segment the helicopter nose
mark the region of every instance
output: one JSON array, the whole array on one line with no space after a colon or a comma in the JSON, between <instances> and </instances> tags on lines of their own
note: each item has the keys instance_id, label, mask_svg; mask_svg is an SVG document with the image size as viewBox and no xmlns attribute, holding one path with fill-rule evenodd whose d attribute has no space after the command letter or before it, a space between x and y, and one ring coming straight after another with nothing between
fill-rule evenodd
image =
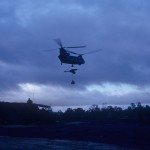
<instances>
[{"instance_id":1,"label":"helicopter nose","mask_svg":"<svg viewBox=\"0 0 150 150\"><path fill-rule=\"evenodd\" d=\"M84 58L82 62L84 65L85 63Z\"/></svg>"}]
</instances>

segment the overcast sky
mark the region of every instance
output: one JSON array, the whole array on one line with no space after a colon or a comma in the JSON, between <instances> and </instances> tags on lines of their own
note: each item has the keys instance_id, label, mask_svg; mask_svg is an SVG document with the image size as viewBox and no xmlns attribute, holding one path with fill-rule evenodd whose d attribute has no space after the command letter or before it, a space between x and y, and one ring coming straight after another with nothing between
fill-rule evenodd
<instances>
[{"instance_id":1,"label":"overcast sky","mask_svg":"<svg viewBox=\"0 0 150 150\"><path fill-rule=\"evenodd\" d=\"M87 105L108 103L106 104L128 104L135 102L149 103L150 97L150 9L150 0L72 0L0 0L0 7L0 81L0 101L22 102L26 102L29 97L36 103L40 103L54 106ZM86 45L87 47L83 49L70 49L78 53L83 53L101 48L103 51L84 56L85 64L81 66L75 66L79 69L74 78L76 85L70 84L72 78L71 74L63 72L71 65L61 64L58 58L59 50L48 52L42 51L60 48L52 39L60 38L64 46Z\"/></svg>"}]
</instances>

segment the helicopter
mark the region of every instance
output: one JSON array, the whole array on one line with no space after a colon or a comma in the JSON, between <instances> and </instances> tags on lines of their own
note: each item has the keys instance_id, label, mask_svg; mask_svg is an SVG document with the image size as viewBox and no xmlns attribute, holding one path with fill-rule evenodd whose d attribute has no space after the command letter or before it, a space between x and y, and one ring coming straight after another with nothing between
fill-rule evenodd
<instances>
[{"instance_id":1,"label":"helicopter","mask_svg":"<svg viewBox=\"0 0 150 150\"><path fill-rule=\"evenodd\" d=\"M85 61L82 56L86 54L88 54L100 51L101 50L103 49L93 50L95 51L90 51L86 53L81 54L74 52L73 52L69 50L66 49L77 48L84 48L87 46L80 46L68 47L64 47L62 44L61 40L59 39L54 39L56 43L60 46L59 51L59 55L58 57L61 63L62 66L63 63L67 64L71 64L73 68L74 65L80 65L85 64ZM72 72L71 70L70 72L74 73L74 71ZM74 55L71 55L72 54Z\"/></svg>"},{"instance_id":2,"label":"helicopter","mask_svg":"<svg viewBox=\"0 0 150 150\"><path fill-rule=\"evenodd\" d=\"M85 64L85 59L84 61L83 55L84 55L97 52L101 51L102 49L95 50L80 54L69 50L67 49L80 48L84 48L87 46L77 46L69 47L63 46L63 45L60 39L54 39L54 40L59 46L59 53L58 57L61 63L62 66L63 62L65 64L71 64L71 67L67 68L64 72L67 72L72 74L72 79L71 84L75 84L75 81L73 79L73 75L77 73L75 72L79 69L74 68L73 69L74 65L80 65Z\"/></svg>"}]
</instances>

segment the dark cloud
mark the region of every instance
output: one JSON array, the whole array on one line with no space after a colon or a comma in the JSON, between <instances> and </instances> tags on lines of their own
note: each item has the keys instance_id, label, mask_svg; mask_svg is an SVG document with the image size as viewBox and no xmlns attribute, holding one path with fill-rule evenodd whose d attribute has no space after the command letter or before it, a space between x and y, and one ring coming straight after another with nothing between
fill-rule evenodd
<instances>
[{"instance_id":1,"label":"dark cloud","mask_svg":"<svg viewBox=\"0 0 150 150\"><path fill-rule=\"evenodd\" d=\"M49 86L53 85L57 88L59 86L69 90L71 88L69 83L71 79L71 75L62 72L69 66L65 65L61 66L57 56L58 56L59 51L53 51L49 53L44 52L43 50L58 48L58 45L52 40L55 38L60 38L65 46L83 45L87 45L87 48L74 50L78 53L83 53L92 50L102 48L104 51L97 53L84 56L86 62L84 66L79 66L80 69L75 77L78 83L77 90L85 92L87 86L106 83L117 84L124 84L149 87L150 79L149 80L150 70L149 52L150 43L149 38L150 33L149 23L150 25L149 12L149 0L144 1L140 0L135 1L125 0L118 0L114 1L108 0L96 0L92 1L88 0L84 1L75 0L71 1L67 0L61 1L37 0L36 2L32 0L22 1L16 0L12 1L2 0L0 3L0 65L1 70L0 77L1 86L0 87L1 91L18 90L20 89L19 84L28 83L33 83L37 85L44 85ZM77 99L81 99L75 96L71 96Z\"/></svg>"}]
</instances>

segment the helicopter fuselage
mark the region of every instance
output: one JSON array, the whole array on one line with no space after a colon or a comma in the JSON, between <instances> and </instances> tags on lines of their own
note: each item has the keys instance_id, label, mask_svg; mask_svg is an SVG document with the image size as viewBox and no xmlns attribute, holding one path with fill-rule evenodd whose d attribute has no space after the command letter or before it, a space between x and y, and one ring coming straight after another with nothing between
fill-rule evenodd
<instances>
[{"instance_id":1,"label":"helicopter fuselage","mask_svg":"<svg viewBox=\"0 0 150 150\"><path fill-rule=\"evenodd\" d=\"M80 65L85 63L85 62L82 56L80 55L76 56L70 55L71 54L64 49L65 48L60 48L60 53L58 57L60 60L62 65L62 63L63 63L75 65Z\"/></svg>"}]
</instances>

